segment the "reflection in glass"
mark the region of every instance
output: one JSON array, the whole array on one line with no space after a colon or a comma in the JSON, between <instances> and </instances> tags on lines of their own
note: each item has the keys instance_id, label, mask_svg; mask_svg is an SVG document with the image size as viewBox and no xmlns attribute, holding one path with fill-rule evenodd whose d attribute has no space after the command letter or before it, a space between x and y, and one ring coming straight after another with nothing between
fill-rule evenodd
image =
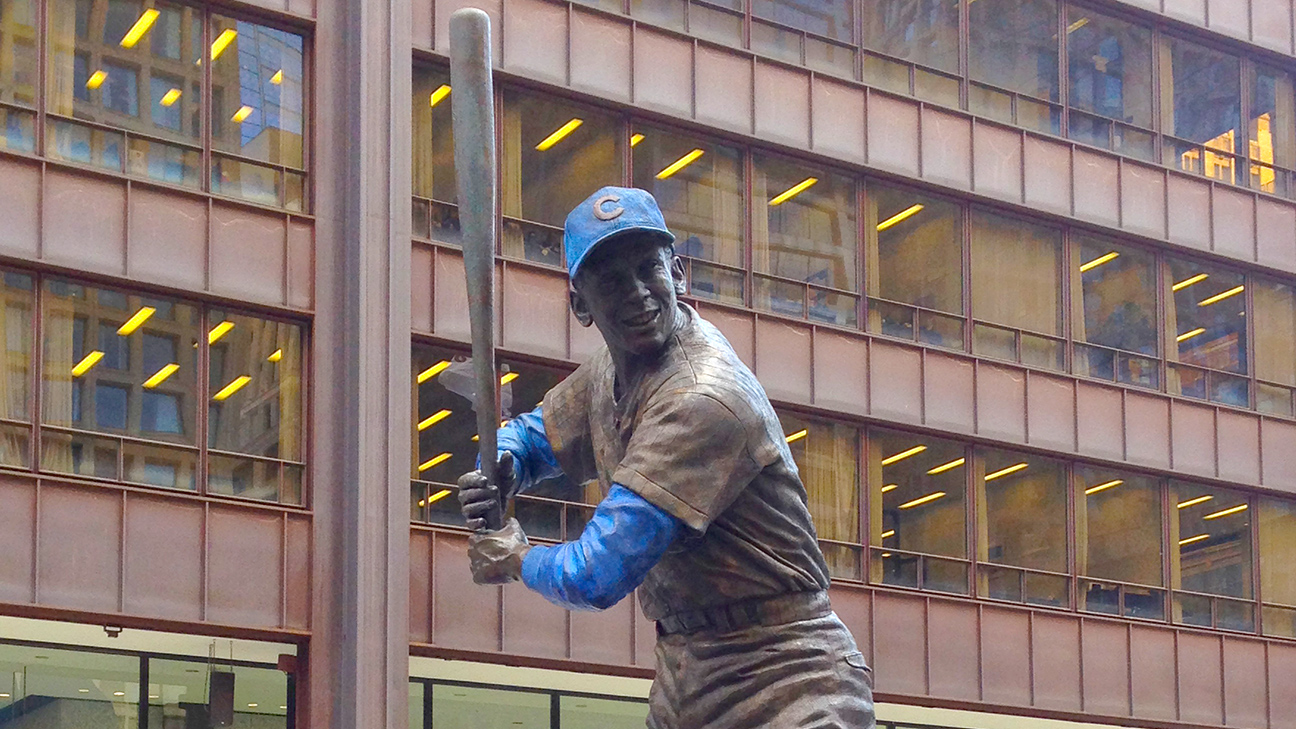
<instances>
[{"instance_id":1,"label":"reflection in glass","mask_svg":"<svg viewBox=\"0 0 1296 729\"><path fill-rule=\"evenodd\" d=\"M302 338L300 326L217 310L209 312L207 339L209 343L209 394L208 441L210 447L217 450L291 461L302 461Z\"/></svg>"},{"instance_id":2,"label":"reflection in glass","mask_svg":"<svg viewBox=\"0 0 1296 729\"><path fill-rule=\"evenodd\" d=\"M855 3L851 0L829 0L810 3L794 0L750 0L752 17L770 20L782 25L832 39L849 42L854 39L854 12Z\"/></svg>"},{"instance_id":3,"label":"reflection in glass","mask_svg":"<svg viewBox=\"0 0 1296 729\"><path fill-rule=\"evenodd\" d=\"M451 127L451 92L449 72L443 69L415 66L413 74L412 130L413 152L412 168L414 195L439 201L453 203L457 200L453 150L453 131Z\"/></svg>"},{"instance_id":4,"label":"reflection in glass","mask_svg":"<svg viewBox=\"0 0 1296 729\"><path fill-rule=\"evenodd\" d=\"M1069 83L1068 101L1072 109L1086 112L1070 116L1069 136L1099 146L1112 146L1110 119L1148 129L1152 127L1152 48L1151 31L1147 28L1072 6L1068 8L1067 43Z\"/></svg>"},{"instance_id":5,"label":"reflection in glass","mask_svg":"<svg viewBox=\"0 0 1296 729\"><path fill-rule=\"evenodd\" d=\"M1254 278L1253 302L1257 324L1255 335L1255 365L1257 378L1282 385L1296 386L1296 290L1292 286L1261 278ZM1274 394L1266 400L1274 401L1275 406L1271 411L1290 415L1290 390L1283 388L1272 388ZM1284 409L1276 406L1284 400L1289 401Z\"/></svg>"},{"instance_id":6,"label":"reflection in glass","mask_svg":"<svg viewBox=\"0 0 1296 729\"><path fill-rule=\"evenodd\" d=\"M1263 602L1296 607L1296 503L1270 498L1261 498L1258 502L1259 514L1258 518L1261 591Z\"/></svg>"},{"instance_id":7,"label":"reflection in glass","mask_svg":"<svg viewBox=\"0 0 1296 729\"><path fill-rule=\"evenodd\" d=\"M978 561L1053 572L1067 572L1067 524L1066 479L1061 462L1021 453L987 448L978 450L978 468L976 482L979 504L977 529L982 538L978 542ZM1043 578L1033 583L1026 578L1024 599L1029 602L1062 605L1067 603L1066 586ZM983 580L979 587L979 594L997 597L999 589L1020 590L1013 583L1022 577L1017 571L1000 571L988 580Z\"/></svg>"},{"instance_id":8,"label":"reflection in glass","mask_svg":"<svg viewBox=\"0 0 1296 729\"><path fill-rule=\"evenodd\" d=\"M110 727L133 726L137 720L140 697L140 659L132 656L79 652L48 647L0 644L0 716L6 725L39 728L60 726ZM75 723L60 720L75 716Z\"/></svg>"},{"instance_id":9,"label":"reflection in glass","mask_svg":"<svg viewBox=\"0 0 1296 729\"><path fill-rule=\"evenodd\" d=\"M978 210L972 212L971 258L972 310L976 319L1020 329L1053 335L1061 334L1061 287L1060 282L1061 230Z\"/></svg>"},{"instance_id":10,"label":"reflection in glass","mask_svg":"<svg viewBox=\"0 0 1296 729\"><path fill-rule=\"evenodd\" d=\"M219 15L212 15L212 42L206 55L212 59L212 142L215 149L272 164L300 168L304 165L303 150L306 110L303 101L303 64L304 42L302 36L266 26Z\"/></svg>"},{"instance_id":11,"label":"reflection in glass","mask_svg":"<svg viewBox=\"0 0 1296 729\"><path fill-rule=\"evenodd\" d=\"M164 729L211 725L208 709L210 672L225 671L234 673L234 729L287 729L288 698L287 679L284 673L275 669L222 664L218 661L214 666L204 661L187 661L150 658L148 662L149 690L148 694L149 726Z\"/></svg>"},{"instance_id":12,"label":"reflection in glass","mask_svg":"<svg viewBox=\"0 0 1296 729\"><path fill-rule=\"evenodd\" d=\"M828 540L858 544L860 540L859 517L859 476L858 472L859 430L847 424L808 418L780 411L779 417L787 443L807 492L807 503L819 537ZM830 561L830 569L838 575L849 566L849 572L854 574L854 554L838 553L828 558L839 557L846 562Z\"/></svg>"},{"instance_id":13,"label":"reflection in glass","mask_svg":"<svg viewBox=\"0 0 1296 729\"><path fill-rule=\"evenodd\" d=\"M1250 71L1250 99L1251 109L1248 115L1249 141L1248 157L1257 164L1250 165L1250 185L1262 191L1287 196L1292 194L1290 175L1281 171L1296 168L1296 102L1293 98L1293 85L1291 76L1287 73L1258 65L1252 65Z\"/></svg>"},{"instance_id":14,"label":"reflection in glass","mask_svg":"<svg viewBox=\"0 0 1296 729\"><path fill-rule=\"evenodd\" d=\"M1161 53L1161 125L1164 132L1191 144L1175 143L1167 139L1164 163L1231 183L1238 182L1232 153L1241 152L1239 62L1237 58L1171 36L1166 41L1168 52Z\"/></svg>"},{"instance_id":15,"label":"reflection in glass","mask_svg":"<svg viewBox=\"0 0 1296 729\"><path fill-rule=\"evenodd\" d=\"M1076 544L1076 568L1079 575L1135 585L1162 586L1162 528L1161 489L1156 479L1096 467L1076 466L1075 471ZM1086 582L1087 587L1080 593L1081 607L1090 611L1155 618L1164 617L1163 592L1155 590L1132 590L1095 580ZM1121 592L1124 592L1124 611L1121 610Z\"/></svg>"},{"instance_id":16,"label":"reflection in glass","mask_svg":"<svg viewBox=\"0 0 1296 729\"><path fill-rule=\"evenodd\" d=\"M517 726L530 727L550 727L551 698L549 694L541 691L505 690L443 684L431 685L431 726L436 727L471 727L483 729L512 729Z\"/></svg>"},{"instance_id":17,"label":"reflection in glass","mask_svg":"<svg viewBox=\"0 0 1296 729\"><path fill-rule=\"evenodd\" d=\"M0 336L4 344L3 369L0 373L0 420L17 422L0 426L0 464L20 467L28 465L29 429L17 423L30 422L30 377L32 342L33 279L30 275L13 272L0 272L0 304L3 308L3 315L0 319Z\"/></svg>"},{"instance_id":18,"label":"reflection in glass","mask_svg":"<svg viewBox=\"0 0 1296 729\"><path fill-rule=\"evenodd\" d=\"M1050 101L1058 102L1058 78L1057 5L1054 0L981 0L968 4L970 45L969 50L969 75L971 79Z\"/></svg>"},{"instance_id":19,"label":"reflection in glass","mask_svg":"<svg viewBox=\"0 0 1296 729\"><path fill-rule=\"evenodd\" d=\"M868 49L947 72L958 74L958 48L959 4L945 0L874 0L862 4L863 46ZM866 74L866 82L876 82Z\"/></svg>"},{"instance_id":20,"label":"reflection in glass","mask_svg":"<svg viewBox=\"0 0 1296 729\"><path fill-rule=\"evenodd\" d=\"M1105 239L1076 232L1072 239L1079 244L1072 279L1072 294L1080 300L1073 305L1074 316L1072 335L1077 342L1091 343L1098 346L1076 348L1075 372L1095 377L1151 387L1159 383L1159 365L1157 361L1156 292L1155 261L1150 253L1117 245Z\"/></svg>"},{"instance_id":21,"label":"reflection in glass","mask_svg":"<svg viewBox=\"0 0 1296 729\"><path fill-rule=\"evenodd\" d=\"M1167 306L1166 337L1176 343L1170 350L1170 360L1208 368L1243 374L1247 374L1244 278L1240 273L1181 259L1169 259L1167 284L1170 290L1168 298L1173 301L1173 306Z\"/></svg>"},{"instance_id":22,"label":"reflection in glass","mask_svg":"<svg viewBox=\"0 0 1296 729\"><path fill-rule=\"evenodd\" d=\"M36 96L38 60L37 55L37 0L0 0L0 104L9 103L29 107L34 105ZM4 137L0 137L0 145L4 144Z\"/></svg>"},{"instance_id":23,"label":"reflection in glass","mask_svg":"<svg viewBox=\"0 0 1296 729\"><path fill-rule=\"evenodd\" d=\"M1171 521L1172 554L1171 565L1171 584L1173 588L1208 594L1241 598L1252 598L1252 578L1250 516L1250 506L1244 493L1172 480L1170 494L1173 512L1178 516Z\"/></svg>"},{"instance_id":24,"label":"reflection in glass","mask_svg":"<svg viewBox=\"0 0 1296 729\"><path fill-rule=\"evenodd\" d=\"M648 712L648 705L642 701L606 699L578 696L559 696L560 729L639 729L644 726Z\"/></svg>"}]
</instances>

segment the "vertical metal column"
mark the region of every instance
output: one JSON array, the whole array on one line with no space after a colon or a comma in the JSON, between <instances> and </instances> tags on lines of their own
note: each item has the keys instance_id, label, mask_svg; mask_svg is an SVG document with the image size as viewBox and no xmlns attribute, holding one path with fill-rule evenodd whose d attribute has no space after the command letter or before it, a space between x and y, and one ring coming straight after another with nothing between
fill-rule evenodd
<instances>
[{"instance_id":1,"label":"vertical metal column","mask_svg":"<svg viewBox=\"0 0 1296 729\"><path fill-rule=\"evenodd\" d=\"M347 729L403 729L408 722L408 625L410 416L411 104L411 0L319 0L315 54L315 84L316 298L314 374L320 386L312 388L314 521L312 577L311 641L305 675L301 678L300 727Z\"/></svg>"}]
</instances>

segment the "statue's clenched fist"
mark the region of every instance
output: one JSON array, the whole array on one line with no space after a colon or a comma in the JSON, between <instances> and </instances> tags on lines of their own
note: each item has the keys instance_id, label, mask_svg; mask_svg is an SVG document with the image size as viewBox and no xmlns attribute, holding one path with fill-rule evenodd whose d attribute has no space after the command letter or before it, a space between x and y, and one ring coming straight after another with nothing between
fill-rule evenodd
<instances>
[{"instance_id":1,"label":"statue's clenched fist","mask_svg":"<svg viewBox=\"0 0 1296 729\"><path fill-rule=\"evenodd\" d=\"M491 484L479 469L465 474L459 478L458 482L461 511L467 523L468 528L476 532L485 531L498 528L502 524L503 502L501 495L511 496L515 489L515 477L513 455L506 451L499 459L497 473L499 484Z\"/></svg>"},{"instance_id":2,"label":"statue's clenched fist","mask_svg":"<svg viewBox=\"0 0 1296 729\"><path fill-rule=\"evenodd\" d=\"M474 582L478 584L502 584L515 581L521 578L522 564L525 555L532 548L516 519L510 517L500 530L474 532L470 538L468 553Z\"/></svg>"}]
</instances>

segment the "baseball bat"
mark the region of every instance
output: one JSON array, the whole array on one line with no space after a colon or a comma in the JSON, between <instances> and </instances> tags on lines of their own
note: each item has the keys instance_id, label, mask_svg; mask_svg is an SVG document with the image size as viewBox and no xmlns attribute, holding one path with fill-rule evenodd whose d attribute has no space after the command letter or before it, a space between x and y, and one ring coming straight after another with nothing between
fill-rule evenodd
<instances>
[{"instance_id":1,"label":"baseball bat","mask_svg":"<svg viewBox=\"0 0 1296 729\"><path fill-rule=\"evenodd\" d=\"M481 471L491 484L497 484L497 430L500 421L494 341L496 181L496 156L489 16L478 8L465 8L452 13L449 24L454 152L458 197L458 209L468 294L477 425ZM498 511L493 511L487 525L490 530L502 528Z\"/></svg>"}]
</instances>

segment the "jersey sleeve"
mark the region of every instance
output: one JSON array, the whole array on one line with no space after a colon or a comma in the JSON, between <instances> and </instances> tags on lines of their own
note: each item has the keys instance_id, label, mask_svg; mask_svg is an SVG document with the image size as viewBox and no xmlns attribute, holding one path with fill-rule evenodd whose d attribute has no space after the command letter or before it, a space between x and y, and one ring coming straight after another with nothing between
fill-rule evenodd
<instances>
[{"instance_id":1,"label":"jersey sleeve","mask_svg":"<svg viewBox=\"0 0 1296 729\"><path fill-rule=\"evenodd\" d=\"M757 440L754 446L752 433L730 406L714 394L687 390L656 395L644 411L631 436L624 456L613 479L673 516L697 532L704 532L712 521L722 513L767 464Z\"/></svg>"},{"instance_id":2,"label":"jersey sleeve","mask_svg":"<svg viewBox=\"0 0 1296 729\"><path fill-rule=\"evenodd\" d=\"M497 433L498 453L510 452L513 456L514 468L518 493L525 492L541 481L560 476L563 472L548 440L544 424L542 407L538 407L531 412L522 414L510 420Z\"/></svg>"},{"instance_id":3,"label":"jersey sleeve","mask_svg":"<svg viewBox=\"0 0 1296 729\"><path fill-rule=\"evenodd\" d=\"M547 393L542 404L544 430L552 452L563 473L578 484L598 478L590 422L591 388L591 367L587 362Z\"/></svg>"}]
</instances>

